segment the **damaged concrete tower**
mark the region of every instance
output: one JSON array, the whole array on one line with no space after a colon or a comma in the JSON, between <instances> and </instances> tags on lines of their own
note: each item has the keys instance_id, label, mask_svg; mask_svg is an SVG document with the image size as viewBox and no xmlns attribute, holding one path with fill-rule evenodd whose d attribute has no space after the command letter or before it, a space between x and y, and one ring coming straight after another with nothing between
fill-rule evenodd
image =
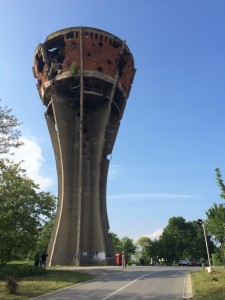
<instances>
[{"instance_id":1,"label":"damaged concrete tower","mask_svg":"<svg viewBox=\"0 0 225 300\"><path fill-rule=\"evenodd\" d=\"M108 234L109 228L106 204L106 188L109 163L108 157L112 151L135 73L133 57L125 43L117 37L107 32L98 29L85 27L75 27L61 30L49 35L43 44L39 44L35 51L33 72L38 81L37 87L41 98L46 108L45 115L55 155L58 179L58 201L57 214L48 249L48 265L84 265L109 264L114 262L114 253L111 240Z\"/></svg>"}]
</instances>

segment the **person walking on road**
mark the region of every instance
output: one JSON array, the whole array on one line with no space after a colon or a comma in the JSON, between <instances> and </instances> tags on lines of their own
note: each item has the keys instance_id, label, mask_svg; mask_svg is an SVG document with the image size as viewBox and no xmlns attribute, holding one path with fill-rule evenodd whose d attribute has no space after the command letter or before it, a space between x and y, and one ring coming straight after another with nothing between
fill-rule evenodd
<instances>
[{"instance_id":1,"label":"person walking on road","mask_svg":"<svg viewBox=\"0 0 225 300\"><path fill-rule=\"evenodd\" d=\"M122 255L122 264L123 268L126 268L126 255L124 252Z\"/></svg>"}]
</instances>

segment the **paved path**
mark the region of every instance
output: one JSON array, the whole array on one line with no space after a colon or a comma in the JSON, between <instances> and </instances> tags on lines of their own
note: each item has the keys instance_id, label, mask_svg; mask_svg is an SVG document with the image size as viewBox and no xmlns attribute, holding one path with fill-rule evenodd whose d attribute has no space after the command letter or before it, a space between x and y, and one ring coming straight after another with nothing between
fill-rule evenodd
<instances>
[{"instance_id":1,"label":"paved path","mask_svg":"<svg viewBox=\"0 0 225 300\"><path fill-rule=\"evenodd\" d=\"M124 270L119 267L91 268L79 268L79 270L98 275L96 279L64 290L47 295L35 298L35 299L46 300L60 300L75 299L79 300L88 299L104 300L127 299L158 299L162 300L191 299L192 294L189 273L191 268L179 267L161 267L146 266L142 267L128 267Z\"/></svg>"}]
</instances>

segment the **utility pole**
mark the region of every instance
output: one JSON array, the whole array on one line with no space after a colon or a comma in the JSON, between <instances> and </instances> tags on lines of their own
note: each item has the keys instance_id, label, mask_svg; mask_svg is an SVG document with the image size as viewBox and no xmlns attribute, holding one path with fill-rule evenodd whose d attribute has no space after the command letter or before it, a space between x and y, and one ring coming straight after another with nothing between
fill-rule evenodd
<instances>
[{"instance_id":1,"label":"utility pole","mask_svg":"<svg viewBox=\"0 0 225 300\"><path fill-rule=\"evenodd\" d=\"M198 225L203 227L204 234L206 246L207 253L209 265L209 272L212 272L211 268L211 264L209 252L207 239L206 234L204 223L202 219L198 219L197 221Z\"/></svg>"}]
</instances>

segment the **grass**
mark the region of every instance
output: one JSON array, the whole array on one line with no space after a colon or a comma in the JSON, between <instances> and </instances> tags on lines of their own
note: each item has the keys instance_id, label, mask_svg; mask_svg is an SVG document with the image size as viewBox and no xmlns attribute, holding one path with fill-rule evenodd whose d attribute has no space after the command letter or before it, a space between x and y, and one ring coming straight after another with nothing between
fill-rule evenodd
<instances>
[{"instance_id":1,"label":"grass","mask_svg":"<svg viewBox=\"0 0 225 300\"><path fill-rule=\"evenodd\" d=\"M193 290L193 295L195 300L224 300L225 298L225 270L223 269L219 269L214 272L210 273L209 273L205 270L194 272L191 273L192 286Z\"/></svg>"},{"instance_id":2,"label":"grass","mask_svg":"<svg viewBox=\"0 0 225 300\"><path fill-rule=\"evenodd\" d=\"M53 270L49 269L45 270L40 268L30 266L16 265L6 265L4 271L1 266L0 270L3 279L0 280L0 299L13 300L24 300L32 298L63 288L89 280L93 278L93 276L88 274L80 273L75 271L71 271ZM15 274L19 279L19 287L16 294L9 294L5 286L6 279L9 274L9 269L11 272L17 270ZM34 271L33 276L29 270L29 277L26 272L25 267L32 268ZM44 271L44 273L36 275L37 269ZM17 275L20 274L20 276Z\"/></svg>"}]
</instances>

